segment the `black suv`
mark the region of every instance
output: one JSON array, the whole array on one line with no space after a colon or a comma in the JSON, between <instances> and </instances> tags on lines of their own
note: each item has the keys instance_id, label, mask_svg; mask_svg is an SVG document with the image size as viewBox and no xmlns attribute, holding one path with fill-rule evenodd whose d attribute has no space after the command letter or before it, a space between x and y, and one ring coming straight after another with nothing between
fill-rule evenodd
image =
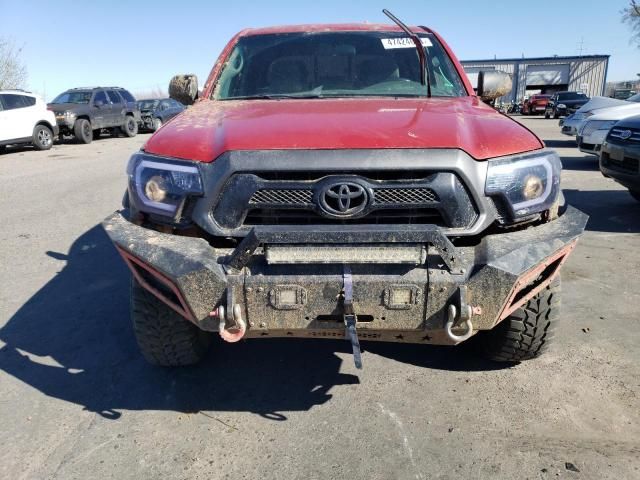
<instances>
[{"instance_id":1,"label":"black suv","mask_svg":"<svg viewBox=\"0 0 640 480\"><path fill-rule=\"evenodd\" d=\"M123 88L115 87L93 87L91 88L76 88L68 90L57 96L47 107L55 113L57 123L61 135L70 134L74 135L79 142L87 144L99 136L102 129L111 129L113 133L117 133L119 128L128 138L137 135L140 118L140 112L136 101L132 94Z\"/></svg>"},{"instance_id":2,"label":"black suv","mask_svg":"<svg viewBox=\"0 0 640 480\"><path fill-rule=\"evenodd\" d=\"M546 105L545 114L545 118L548 119L552 116L555 120L561 116L566 116L574 113L591 99L588 96L580 92L564 92L559 92L554 94Z\"/></svg>"}]
</instances>

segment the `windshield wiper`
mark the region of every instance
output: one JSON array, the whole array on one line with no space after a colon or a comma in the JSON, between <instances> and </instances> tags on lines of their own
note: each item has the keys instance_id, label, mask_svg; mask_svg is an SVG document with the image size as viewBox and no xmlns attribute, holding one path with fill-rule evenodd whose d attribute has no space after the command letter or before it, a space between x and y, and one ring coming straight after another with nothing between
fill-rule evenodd
<instances>
[{"instance_id":1,"label":"windshield wiper","mask_svg":"<svg viewBox=\"0 0 640 480\"><path fill-rule=\"evenodd\" d=\"M406 25L385 8L381 11L401 28L412 40L416 47L420 63L420 68L421 84L427 86L427 96L431 98L431 87L428 69L428 66L426 50L422 43L420 38L417 34L410 30L408 26Z\"/></svg>"},{"instance_id":2,"label":"windshield wiper","mask_svg":"<svg viewBox=\"0 0 640 480\"><path fill-rule=\"evenodd\" d=\"M252 95L232 97L227 98L222 100L242 100L265 99L304 99L325 98L325 95L319 94L255 94L257 95Z\"/></svg>"}]
</instances>

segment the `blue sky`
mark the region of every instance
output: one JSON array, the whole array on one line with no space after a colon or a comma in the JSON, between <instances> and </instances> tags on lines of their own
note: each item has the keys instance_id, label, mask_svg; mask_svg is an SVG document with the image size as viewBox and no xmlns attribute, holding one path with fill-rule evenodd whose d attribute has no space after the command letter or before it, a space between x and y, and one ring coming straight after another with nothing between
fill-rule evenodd
<instances>
[{"instance_id":1,"label":"blue sky","mask_svg":"<svg viewBox=\"0 0 640 480\"><path fill-rule=\"evenodd\" d=\"M629 43L630 29L620 21L620 12L628 0L539 0L535 2L515 0L481 1L457 1L405 0L401 1L327 0L312 2L276 0L257 2L249 1L186 0L122 1L101 2L64 0L48 1L26 0L0 0L0 35L7 36L24 48L23 58L29 71L29 88L51 99L68 87L92 85L119 85L138 93L165 88L174 73L197 73L202 84L221 50L232 35L243 28L283 24L363 21L387 22L380 9L386 7L407 23L428 25L442 34L460 59L532 56L574 55L579 53L579 43L583 41L583 54L611 54L608 80L633 80L640 71L640 50Z\"/></svg>"}]
</instances>

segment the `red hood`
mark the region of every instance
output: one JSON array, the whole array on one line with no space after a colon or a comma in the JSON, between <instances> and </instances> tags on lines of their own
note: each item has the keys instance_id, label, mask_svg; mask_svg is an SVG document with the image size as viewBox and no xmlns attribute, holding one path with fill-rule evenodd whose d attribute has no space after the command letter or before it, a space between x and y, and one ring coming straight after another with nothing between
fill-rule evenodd
<instances>
[{"instance_id":1,"label":"red hood","mask_svg":"<svg viewBox=\"0 0 640 480\"><path fill-rule=\"evenodd\" d=\"M540 140L531 132L516 122L492 109L475 97L407 99L334 99L288 100L200 101L168 123L148 140L144 148L146 152L163 156L210 162L226 151L241 150L314 149L441 148L458 148L480 160L542 148Z\"/></svg>"}]
</instances>

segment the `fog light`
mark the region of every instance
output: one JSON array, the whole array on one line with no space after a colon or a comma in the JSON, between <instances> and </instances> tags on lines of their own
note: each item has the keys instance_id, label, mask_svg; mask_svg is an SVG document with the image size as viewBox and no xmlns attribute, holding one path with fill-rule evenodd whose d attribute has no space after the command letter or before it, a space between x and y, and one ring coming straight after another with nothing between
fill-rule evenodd
<instances>
[{"instance_id":1,"label":"fog light","mask_svg":"<svg viewBox=\"0 0 640 480\"><path fill-rule=\"evenodd\" d=\"M541 178L535 175L529 175L524 179L523 195L525 199L530 200L540 197L544 191L544 186Z\"/></svg>"},{"instance_id":2,"label":"fog light","mask_svg":"<svg viewBox=\"0 0 640 480\"><path fill-rule=\"evenodd\" d=\"M147 198L155 202L162 202L166 198L167 194L167 182L162 176L158 175L154 175L149 179L145 185L145 194Z\"/></svg>"}]
</instances>

